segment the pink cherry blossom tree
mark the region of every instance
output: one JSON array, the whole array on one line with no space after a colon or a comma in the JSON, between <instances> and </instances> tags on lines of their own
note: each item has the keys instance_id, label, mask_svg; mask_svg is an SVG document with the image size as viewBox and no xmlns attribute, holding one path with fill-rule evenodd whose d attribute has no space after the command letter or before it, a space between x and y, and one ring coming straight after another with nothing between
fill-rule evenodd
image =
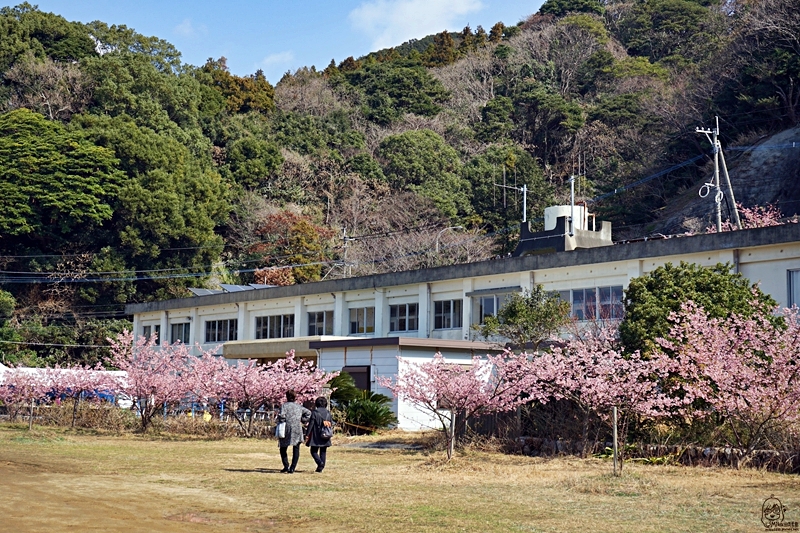
<instances>
[{"instance_id":1,"label":"pink cherry blossom tree","mask_svg":"<svg viewBox=\"0 0 800 533\"><path fill-rule=\"evenodd\" d=\"M266 406L277 405L284 401L286 392L291 389L296 392L298 400L303 401L319 395L326 383L340 373L327 373L316 367L313 362L296 359L294 351L290 351L284 359L262 365L253 360L241 361L223 371L221 382L226 384L225 394L232 407L231 411L246 436L252 436L253 413Z\"/></svg>"},{"instance_id":2,"label":"pink cherry blossom tree","mask_svg":"<svg viewBox=\"0 0 800 533\"><path fill-rule=\"evenodd\" d=\"M528 366L527 384L530 398L543 403L553 400L567 399L577 406L583 417L581 430L583 454L588 450L590 421L593 414L608 424L613 406L617 407L620 417L620 438L624 443L629 421L633 415L659 416L667 406L674 404L674 400L662 394L657 379L668 374L661 360L643 360L638 351L630 355L623 355L615 326L607 326L588 330L556 347L549 352L538 353L532 357Z\"/></svg>"},{"instance_id":3,"label":"pink cherry blossom tree","mask_svg":"<svg viewBox=\"0 0 800 533\"><path fill-rule=\"evenodd\" d=\"M230 385L228 381L231 365L222 357L207 351L193 361L190 374L190 386L195 399L206 406L211 410L221 414L224 402L228 396Z\"/></svg>"},{"instance_id":4,"label":"pink cherry blossom tree","mask_svg":"<svg viewBox=\"0 0 800 533\"><path fill-rule=\"evenodd\" d=\"M121 375L106 370L98 363L95 367L77 365L63 368L57 367L47 370L53 393L59 398L70 398L73 402L73 409L71 427L75 426L79 405L83 399L100 402L100 393L112 393L119 388Z\"/></svg>"},{"instance_id":5,"label":"pink cherry blossom tree","mask_svg":"<svg viewBox=\"0 0 800 533\"><path fill-rule=\"evenodd\" d=\"M179 342L173 344L165 343L158 346L155 337L141 337L134 342L132 333L125 331L114 339L108 338L111 348L110 364L127 373L125 379L120 382L118 390L133 398L135 408L140 417L142 432L146 432L154 417L167 406L177 404L191 392L191 381L186 373L189 369L190 347Z\"/></svg>"},{"instance_id":6,"label":"pink cherry blossom tree","mask_svg":"<svg viewBox=\"0 0 800 533\"><path fill-rule=\"evenodd\" d=\"M399 399L407 401L418 409L435 417L442 426L447 445L447 460L451 459L455 448L458 420L464 425L470 417L488 413L512 410L525 401L520 394L526 387L527 356L506 352L498 356L474 357L469 365L462 365L446 361L440 352L430 361L415 364L399 357L400 373L394 378L378 377L378 383L387 388Z\"/></svg>"},{"instance_id":7,"label":"pink cherry blossom tree","mask_svg":"<svg viewBox=\"0 0 800 533\"><path fill-rule=\"evenodd\" d=\"M234 365L229 365L222 373L220 379L224 386L224 395L220 400L225 402L226 412L231 413L247 437L252 435L253 414L265 403L264 376L265 367L253 360L239 361Z\"/></svg>"},{"instance_id":8,"label":"pink cherry blossom tree","mask_svg":"<svg viewBox=\"0 0 800 533\"><path fill-rule=\"evenodd\" d=\"M52 388L49 375L44 369L20 367L9 367L0 377L0 398L10 409L11 418L15 418L22 408L29 408L29 430L32 429L34 413L34 408L36 404L47 400Z\"/></svg>"},{"instance_id":9,"label":"pink cherry blossom tree","mask_svg":"<svg viewBox=\"0 0 800 533\"><path fill-rule=\"evenodd\" d=\"M274 362L267 365L266 373L271 383L271 393L267 403L279 404L285 400L285 395L288 390L294 390L299 401L311 400L320 395L324 386L332 379L338 376L341 372L326 372L316 367L313 361L296 358L294 349L287 353L287 357Z\"/></svg>"},{"instance_id":10,"label":"pink cherry blossom tree","mask_svg":"<svg viewBox=\"0 0 800 533\"><path fill-rule=\"evenodd\" d=\"M750 208L746 208L737 202L737 208L738 208L743 229L767 227L784 224L783 216L779 208L773 204L769 204L765 206L754 206ZM737 226L731 220L727 220L722 223L721 230L724 232L738 230ZM716 233L716 225L711 225L706 230L707 233ZM795 223L799 222L796 216L786 222Z\"/></svg>"},{"instance_id":11,"label":"pink cherry blossom tree","mask_svg":"<svg viewBox=\"0 0 800 533\"><path fill-rule=\"evenodd\" d=\"M784 324L773 325L763 314L747 318L734 315L726 319L710 318L703 309L689 301L680 312L670 315L673 322L669 339L659 339L659 356L674 377L664 383L665 390L684 403L683 413L701 417L718 415L729 428L729 444L743 450L743 464L748 461L756 449L768 443L769 436L797 432L800 421L800 324L796 308L783 311Z\"/></svg>"}]
</instances>

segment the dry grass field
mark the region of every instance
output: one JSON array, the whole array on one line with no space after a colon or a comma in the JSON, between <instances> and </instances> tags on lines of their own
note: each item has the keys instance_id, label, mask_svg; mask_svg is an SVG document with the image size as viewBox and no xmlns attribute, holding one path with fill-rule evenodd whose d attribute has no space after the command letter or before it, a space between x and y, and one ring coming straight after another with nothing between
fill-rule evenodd
<instances>
[{"instance_id":1,"label":"dry grass field","mask_svg":"<svg viewBox=\"0 0 800 533\"><path fill-rule=\"evenodd\" d=\"M336 438L325 473L316 474L306 447L295 475L281 474L276 441L235 439L217 440L101 434L37 426L30 433L24 424L0 424L0 531L5 532L258 532L546 532L762 532L761 505L773 493L787 508L785 521L800 521L800 477L750 470L746 471L626 464L623 476L613 478L609 461L569 458L545 459L467 450L445 465L442 452L399 449L396 444L412 442L420 437L389 433L379 437Z\"/></svg>"}]
</instances>

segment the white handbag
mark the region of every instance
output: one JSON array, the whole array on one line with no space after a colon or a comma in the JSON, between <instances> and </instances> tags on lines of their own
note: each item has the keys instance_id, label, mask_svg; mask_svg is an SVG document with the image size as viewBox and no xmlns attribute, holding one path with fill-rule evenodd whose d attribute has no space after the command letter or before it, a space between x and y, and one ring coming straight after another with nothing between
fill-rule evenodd
<instances>
[{"instance_id":1,"label":"white handbag","mask_svg":"<svg viewBox=\"0 0 800 533\"><path fill-rule=\"evenodd\" d=\"M275 430L275 436L280 439L285 438L286 430L286 423L284 422L280 422L276 425Z\"/></svg>"}]
</instances>

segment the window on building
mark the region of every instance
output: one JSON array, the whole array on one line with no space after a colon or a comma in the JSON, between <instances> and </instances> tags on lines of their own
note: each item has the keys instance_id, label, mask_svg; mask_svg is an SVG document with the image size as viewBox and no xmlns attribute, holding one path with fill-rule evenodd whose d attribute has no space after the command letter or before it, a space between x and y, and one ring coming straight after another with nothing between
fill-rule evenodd
<instances>
[{"instance_id":1,"label":"window on building","mask_svg":"<svg viewBox=\"0 0 800 533\"><path fill-rule=\"evenodd\" d=\"M308 336L333 335L333 311L321 311L319 312L308 312L308 319L309 323Z\"/></svg>"},{"instance_id":2,"label":"window on building","mask_svg":"<svg viewBox=\"0 0 800 533\"><path fill-rule=\"evenodd\" d=\"M462 299L452 300L434 301L434 329L454 329L462 327Z\"/></svg>"},{"instance_id":3,"label":"window on building","mask_svg":"<svg viewBox=\"0 0 800 533\"><path fill-rule=\"evenodd\" d=\"M285 314L283 315L277 315L256 317L255 339L264 339L285 338L294 336L294 314Z\"/></svg>"},{"instance_id":4,"label":"window on building","mask_svg":"<svg viewBox=\"0 0 800 533\"><path fill-rule=\"evenodd\" d=\"M149 339L154 334L157 339L160 338L160 325L151 326L147 325L142 327L142 336Z\"/></svg>"},{"instance_id":5,"label":"window on building","mask_svg":"<svg viewBox=\"0 0 800 533\"><path fill-rule=\"evenodd\" d=\"M190 342L190 323L185 323L171 324L171 332L170 341L173 343L180 341L185 344Z\"/></svg>"},{"instance_id":6,"label":"window on building","mask_svg":"<svg viewBox=\"0 0 800 533\"><path fill-rule=\"evenodd\" d=\"M227 319L221 320L207 321L205 327L205 343L233 341L237 339L238 335L237 331L238 327L238 319Z\"/></svg>"},{"instance_id":7,"label":"window on building","mask_svg":"<svg viewBox=\"0 0 800 533\"><path fill-rule=\"evenodd\" d=\"M498 311L505 303L509 296L508 294L500 294L498 295L489 295L476 298L477 302L477 312L478 310L477 321L478 324L484 324L486 317L496 315Z\"/></svg>"},{"instance_id":8,"label":"window on building","mask_svg":"<svg viewBox=\"0 0 800 533\"><path fill-rule=\"evenodd\" d=\"M603 320L614 319L621 319L623 314L623 290L622 286L603 287L571 290L571 299L567 299L570 291L560 291L561 298L571 302L572 308L571 313L574 318L582 321L599 319Z\"/></svg>"},{"instance_id":9,"label":"window on building","mask_svg":"<svg viewBox=\"0 0 800 533\"><path fill-rule=\"evenodd\" d=\"M418 303L411 303L409 304L389 305L390 315L390 321L389 328L390 332L414 331L418 330Z\"/></svg>"},{"instance_id":10,"label":"window on building","mask_svg":"<svg viewBox=\"0 0 800 533\"><path fill-rule=\"evenodd\" d=\"M623 291L622 286L612 286L610 287L602 287L598 288L599 309L599 316L601 320L614 319L621 319L623 316Z\"/></svg>"},{"instance_id":11,"label":"window on building","mask_svg":"<svg viewBox=\"0 0 800 533\"><path fill-rule=\"evenodd\" d=\"M356 388L367 391L371 391L371 377L370 366L344 366L341 371L349 374L354 380Z\"/></svg>"},{"instance_id":12,"label":"window on building","mask_svg":"<svg viewBox=\"0 0 800 533\"><path fill-rule=\"evenodd\" d=\"M361 334L374 333L375 329L375 308L374 307L369 307L351 308L349 311L350 317L350 334Z\"/></svg>"},{"instance_id":13,"label":"window on building","mask_svg":"<svg viewBox=\"0 0 800 533\"><path fill-rule=\"evenodd\" d=\"M796 304L800 308L800 270L791 270L787 272L788 276L788 296L787 300L789 308Z\"/></svg>"},{"instance_id":14,"label":"window on building","mask_svg":"<svg viewBox=\"0 0 800 533\"><path fill-rule=\"evenodd\" d=\"M595 288L589 289L580 289L572 291L572 314L579 320L594 320L597 316L597 292Z\"/></svg>"}]
</instances>

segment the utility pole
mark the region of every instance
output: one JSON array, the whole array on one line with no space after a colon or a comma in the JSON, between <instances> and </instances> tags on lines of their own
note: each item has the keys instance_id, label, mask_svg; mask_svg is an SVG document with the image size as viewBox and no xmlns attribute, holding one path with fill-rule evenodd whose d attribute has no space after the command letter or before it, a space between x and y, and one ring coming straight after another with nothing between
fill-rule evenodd
<instances>
[{"instance_id":1,"label":"utility pole","mask_svg":"<svg viewBox=\"0 0 800 533\"><path fill-rule=\"evenodd\" d=\"M343 230L343 269L343 273L345 278L351 277L351 268L347 261L347 257L348 243L354 239L348 237L346 227Z\"/></svg>"},{"instance_id":2,"label":"utility pole","mask_svg":"<svg viewBox=\"0 0 800 533\"><path fill-rule=\"evenodd\" d=\"M701 197L705 198L710 192L713 187L716 191L715 196L715 211L717 232L722 232L721 203L724 196L720 184L719 168L721 159L723 164L726 181L730 196L734 220L738 228L741 229L741 224L732 187L719 140L719 119L717 115L714 130L696 128L696 133L700 133L705 134L707 138L712 145L714 153L714 182L705 183L701 188L699 193Z\"/></svg>"},{"instance_id":3,"label":"utility pole","mask_svg":"<svg viewBox=\"0 0 800 533\"><path fill-rule=\"evenodd\" d=\"M725 159L720 145L719 153L721 160L724 173L727 185L730 195L731 203L734 217L734 221L738 229L741 230L742 226L738 211L738 206L737 206L729 175Z\"/></svg>"}]
</instances>

